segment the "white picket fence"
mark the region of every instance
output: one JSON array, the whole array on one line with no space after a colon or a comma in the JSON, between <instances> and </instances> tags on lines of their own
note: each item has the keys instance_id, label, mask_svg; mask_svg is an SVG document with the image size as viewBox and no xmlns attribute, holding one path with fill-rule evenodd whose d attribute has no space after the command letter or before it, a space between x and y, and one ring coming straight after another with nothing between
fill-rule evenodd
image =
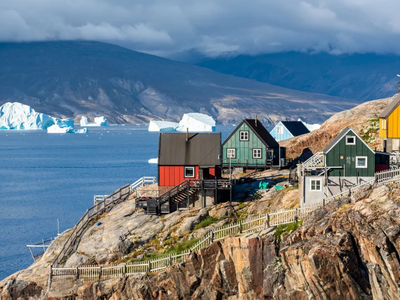
<instances>
[{"instance_id":1,"label":"white picket fence","mask_svg":"<svg viewBox=\"0 0 400 300\"><path fill-rule=\"evenodd\" d=\"M210 232L190 249L181 253L177 253L172 255L167 255L160 258L136 263L100 266L96 265L90 266L81 266L74 268L51 267L50 273L51 279L60 278L64 278L68 277L79 278L86 280L95 280L116 277L126 274L133 274L150 272L154 272L165 269L170 266L177 263L182 262L189 256L191 252L196 251L209 246L215 241L223 240L225 238L234 235L257 231L272 226L276 226L280 224L286 224L295 222L305 217L310 212L322 205L310 207L302 208L263 214L252 216L243 221L221 226Z\"/></svg>"}]
</instances>

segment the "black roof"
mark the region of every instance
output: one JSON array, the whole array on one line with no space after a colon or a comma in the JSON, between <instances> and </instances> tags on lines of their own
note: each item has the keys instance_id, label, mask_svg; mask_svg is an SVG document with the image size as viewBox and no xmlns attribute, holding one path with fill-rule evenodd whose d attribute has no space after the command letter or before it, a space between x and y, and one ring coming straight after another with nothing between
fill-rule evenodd
<instances>
[{"instance_id":1,"label":"black roof","mask_svg":"<svg viewBox=\"0 0 400 300\"><path fill-rule=\"evenodd\" d=\"M400 103L400 94L398 94L393 97L394 99L388 105L385 109L386 110L383 110L379 116L379 118L385 118L389 116L397 107Z\"/></svg>"},{"instance_id":2,"label":"black roof","mask_svg":"<svg viewBox=\"0 0 400 300\"><path fill-rule=\"evenodd\" d=\"M281 122L293 136L297 136L308 133L310 132L303 122L299 121L281 121Z\"/></svg>"},{"instance_id":3,"label":"black roof","mask_svg":"<svg viewBox=\"0 0 400 300\"><path fill-rule=\"evenodd\" d=\"M271 148L277 148L280 146L279 145L276 141L270 134L268 131L262 124L259 120L251 119L244 119L235 129L228 137L224 142L223 144L225 144L234 134L241 126L245 122L253 131L266 146L266 147Z\"/></svg>"},{"instance_id":4,"label":"black roof","mask_svg":"<svg viewBox=\"0 0 400 300\"><path fill-rule=\"evenodd\" d=\"M186 142L186 133L160 133L159 138L159 146L158 165L171 166L197 166L210 167L220 165L221 151L221 133L188 133L189 138Z\"/></svg>"}]
</instances>

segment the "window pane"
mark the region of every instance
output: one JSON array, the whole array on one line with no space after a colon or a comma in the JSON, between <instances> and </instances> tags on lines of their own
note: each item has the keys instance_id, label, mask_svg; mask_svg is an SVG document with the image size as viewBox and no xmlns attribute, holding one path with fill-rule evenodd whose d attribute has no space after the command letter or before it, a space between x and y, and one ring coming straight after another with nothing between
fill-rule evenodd
<instances>
[{"instance_id":1,"label":"window pane","mask_svg":"<svg viewBox=\"0 0 400 300\"><path fill-rule=\"evenodd\" d=\"M365 167L366 165L366 159L364 158L358 158L358 166L361 167Z\"/></svg>"},{"instance_id":2,"label":"window pane","mask_svg":"<svg viewBox=\"0 0 400 300\"><path fill-rule=\"evenodd\" d=\"M192 167L185 167L185 177L194 177L194 168Z\"/></svg>"}]
</instances>

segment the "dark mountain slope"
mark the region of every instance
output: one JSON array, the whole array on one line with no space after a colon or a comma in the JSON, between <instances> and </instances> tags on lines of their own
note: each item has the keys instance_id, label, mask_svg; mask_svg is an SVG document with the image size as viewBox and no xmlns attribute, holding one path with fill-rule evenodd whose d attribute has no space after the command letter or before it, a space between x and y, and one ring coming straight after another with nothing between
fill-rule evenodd
<instances>
[{"instance_id":1,"label":"dark mountain slope","mask_svg":"<svg viewBox=\"0 0 400 300\"><path fill-rule=\"evenodd\" d=\"M175 120L179 119L183 113L192 111L208 113L223 123L236 122L245 117L253 116L257 113L263 121L275 121L286 117L294 119L301 117L311 122L321 122L333 113L355 106L343 99L295 91L255 81L222 74L203 68L133 51L118 46L98 42L68 41L62 42L0 43L0 104L9 101L17 101L31 106L38 111L57 116L77 118L81 115L105 115L111 122L142 122L152 118Z\"/></svg>"},{"instance_id":2,"label":"dark mountain slope","mask_svg":"<svg viewBox=\"0 0 400 300\"><path fill-rule=\"evenodd\" d=\"M400 73L400 56L388 55L366 54L342 55L330 55L326 53L312 54L292 52L252 56L242 55L230 58L222 57L211 59L205 59L197 65L227 74L259 81L312 93L320 93L364 102L364 101L392 96L397 90L397 79L396 74Z\"/></svg>"}]
</instances>

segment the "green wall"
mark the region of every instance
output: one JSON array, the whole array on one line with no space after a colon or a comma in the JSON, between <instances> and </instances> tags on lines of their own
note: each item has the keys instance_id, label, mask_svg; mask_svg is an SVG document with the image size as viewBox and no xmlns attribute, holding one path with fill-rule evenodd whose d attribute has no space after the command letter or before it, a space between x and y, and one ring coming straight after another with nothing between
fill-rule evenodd
<instances>
[{"instance_id":1,"label":"green wall","mask_svg":"<svg viewBox=\"0 0 400 300\"><path fill-rule=\"evenodd\" d=\"M328 172L328 176L344 176L348 177L353 176L360 176L364 177L370 176L374 176L375 170L375 155L368 146L365 145L362 140L355 135L351 130L326 154L326 166L329 167L331 166L336 167L341 166L342 168L345 164L345 168L337 169L338 168L332 169ZM356 168L356 156L367 156L367 168ZM355 137L356 143L355 145L346 145L346 136L351 136Z\"/></svg>"},{"instance_id":2,"label":"green wall","mask_svg":"<svg viewBox=\"0 0 400 300\"><path fill-rule=\"evenodd\" d=\"M227 160L227 148L236 148L236 159L232 159L232 164L237 162L239 159L242 164L247 158L249 164L255 164L257 160L257 164L264 164L266 157L266 147L248 125L244 122L239 128L237 128L235 132L230 138L223 146L223 157L225 164ZM252 148L258 148L262 149L262 155L261 159L252 159ZM239 131L249 131L249 141L239 141Z\"/></svg>"}]
</instances>

